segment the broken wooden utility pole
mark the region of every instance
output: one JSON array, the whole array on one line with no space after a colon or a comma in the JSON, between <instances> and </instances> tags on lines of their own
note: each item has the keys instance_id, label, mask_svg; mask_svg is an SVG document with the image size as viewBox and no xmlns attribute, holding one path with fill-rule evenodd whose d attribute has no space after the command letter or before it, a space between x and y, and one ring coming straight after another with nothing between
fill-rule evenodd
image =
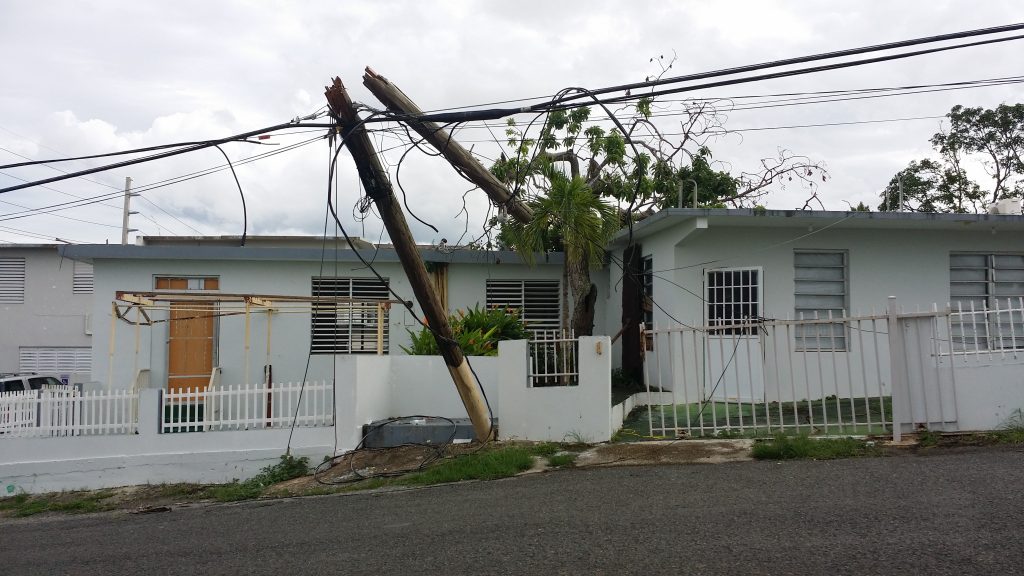
<instances>
[{"instance_id":1,"label":"broken wooden utility pole","mask_svg":"<svg viewBox=\"0 0 1024 576\"><path fill-rule=\"evenodd\" d=\"M332 86L326 88L325 95L332 112L341 121L346 137L344 143L350 151L367 194L376 205L418 302L451 374L456 387L473 425L477 441L485 441L494 437L488 410L479 385L461 350L457 344L447 317L433 288L428 274L385 170L379 160L349 96L340 79L336 77Z\"/></svg>"},{"instance_id":2,"label":"broken wooden utility pole","mask_svg":"<svg viewBox=\"0 0 1024 576\"><path fill-rule=\"evenodd\" d=\"M460 170L464 176L483 190L496 205L505 207L508 213L520 222L527 223L533 219L532 210L519 198L515 198L505 185L481 164L464 148L453 139L450 133L435 122L423 121L408 118L403 120L441 153L449 162ZM367 66L363 78L363 83L391 112L414 117L423 115L422 111L396 86Z\"/></svg>"}]
</instances>

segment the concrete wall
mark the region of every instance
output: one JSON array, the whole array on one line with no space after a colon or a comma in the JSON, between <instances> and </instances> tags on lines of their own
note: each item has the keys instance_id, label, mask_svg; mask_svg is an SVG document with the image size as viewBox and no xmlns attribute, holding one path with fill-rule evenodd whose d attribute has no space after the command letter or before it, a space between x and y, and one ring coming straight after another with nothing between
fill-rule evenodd
<instances>
[{"instance_id":1,"label":"concrete wall","mask_svg":"<svg viewBox=\"0 0 1024 576\"><path fill-rule=\"evenodd\" d=\"M611 367L610 338L606 336L579 338L579 386L528 387L528 343L524 341L508 341L499 343L500 374L499 438L506 439L569 442L577 441L592 442L609 441L613 432L612 423L610 371Z\"/></svg>"},{"instance_id":2,"label":"concrete wall","mask_svg":"<svg viewBox=\"0 0 1024 576\"><path fill-rule=\"evenodd\" d=\"M252 477L262 468L276 462L285 451L289 434L288 428L221 432L158 434L159 390L144 390L139 399L139 434L47 438L7 438L0 440L0 489L4 492L42 492L79 489L92 489L139 484L184 482L221 483ZM333 453L335 428L330 427L316 428L296 428L292 441L292 454L299 456L308 456L313 464Z\"/></svg>"},{"instance_id":3,"label":"concrete wall","mask_svg":"<svg viewBox=\"0 0 1024 576\"><path fill-rule=\"evenodd\" d=\"M117 291L153 291L155 276L208 276L220 278L220 292L311 296L311 278L320 274L320 263L306 261L276 262L162 260L150 262L139 260L96 260L96 291L93 306L94 331L97 335L93 348L93 378L102 389L108 385L111 314L111 303ZM271 355L266 356L267 324L265 315L254 313L251 318L248 372L250 381L262 381L263 364L271 363L277 381L328 380L334 373L332 355L312 355L307 374L306 363L310 338L309 313L275 314L271 320ZM161 323L138 330L139 351L136 355L136 329L129 323L117 322L115 326L115 358L110 385L116 389L128 388L139 368L151 369L150 385L161 388L166 381L167 355L167 323ZM531 269L521 264L452 264L449 274L449 300L452 309L484 305L486 278L560 279L561 265L539 265ZM222 368L222 382L241 385L245 379L244 316L219 318L218 329L217 362ZM409 342L407 330L419 331L416 316L422 315L417 306L415 316L403 307L392 306L389 318L390 354L403 355L401 347ZM416 300L399 263L383 262L374 265L402 298ZM327 263L322 275L345 277L373 277L369 271L349 263L339 264ZM156 312L156 318L167 318L167 312Z\"/></svg>"},{"instance_id":4,"label":"concrete wall","mask_svg":"<svg viewBox=\"0 0 1024 576\"><path fill-rule=\"evenodd\" d=\"M59 257L54 246L26 247L15 245L0 246L0 257L24 257L26 261L25 300L23 304L0 304L0 372L17 372L19 368L19 349L24 346L37 347L90 347L91 339L87 331L89 321L88 316L93 310L93 297L89 294L74 294L72 288L73 262ZM87 382L91 376L87 373L71 374L72 382Z\"/></svg>"}]
</instances>

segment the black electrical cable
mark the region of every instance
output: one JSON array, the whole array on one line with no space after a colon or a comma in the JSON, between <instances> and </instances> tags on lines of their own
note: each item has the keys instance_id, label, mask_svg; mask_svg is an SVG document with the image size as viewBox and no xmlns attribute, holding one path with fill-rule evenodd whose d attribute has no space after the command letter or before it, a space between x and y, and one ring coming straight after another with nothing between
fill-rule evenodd
<instances>
[{"instance_id":1,"label":"black electrical cable","mask_svg":"<svg viewBox=\"0 0 1024 576\"><path fill-rule=\"evenodd\" d=\"M598 100L606 104L614 104L634 101L644 98L653 98L659 96L722 86L727 86L802 75L859 66L964 48L979 46L1015 40L1024 39L1024 35L1011 36L969 43L947 46L839 63L758 75L680 87L662 90L656 90L636 95L626 95ZM580 104L563 102L554 105L534 106L532 110L554 111L575 108ZM606 93L607 89L600 89L600 93Z\"/></svg>"},{"instance_id":2,"label":"black electrical cable","mask_svg":"<svg viewBox=\"0 0 1024 576\"><path fill-rule=\"evenodd\" d=\"M115 169L195 151L233 141L244 141L249 138L291 127L316 126L328 126L321 124L307 124L289 122L259 129L219 139L205 141L197 144L175 149L170 151L139 158L68 173L57 176L10 187L0 189L0 194L40 185L83 176L104 171Z\"/></svg>"},{"instance_id":3,"label":"black electrical cable","mask_svg":"<svg viewBox=\"0 0 1024 576\"><path fill-rule=\"evenodd\" d=\"M224 157L230 169L236 183L241 199L243 214L243 229L241 239L241 246L245 246L247 235L247 211L245 197L241 186L232 162L220 145L214 145L218 149Z\"/></svg>"},{"instance_id":4,"label":"black electrical cable","mask_svg":"<svg viewBox=\"0 0 1024 576\"><path fill-rule=\"evenodd\" d=\"M588 95L599 96L606 93L632 91L640 89L731 75L779 67L844 57L951 40L1015 31L1024 29L1024 23L1012 24L931 36L797 57L685 75L626 84L592 90ZM909 52L886 56L879 60L872 59L849 62L836 65L843 67L908 57L935 52L1010 40L1019 39L1020 35L972 43L960 44L921 51ZM557 99L553 103L558 104L583 98L583 96L567 96ZM645 93L635 98L657 95L654 93ZM546 104L539 104L530 107L533 111Z\"/></svg>"}]
</instances>

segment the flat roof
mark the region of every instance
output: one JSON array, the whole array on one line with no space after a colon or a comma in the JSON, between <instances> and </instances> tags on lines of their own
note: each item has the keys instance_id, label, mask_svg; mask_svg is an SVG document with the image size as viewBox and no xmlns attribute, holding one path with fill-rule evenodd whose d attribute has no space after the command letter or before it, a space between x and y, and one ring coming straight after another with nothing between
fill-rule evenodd
<instances>
[{"instance_id":1,"label":"flat roof","mask_svg":"<svg viewBox=\"0 0 1024 576\"><path fill-rule=\"evenodd\" d=\"M669 208L660 211L632 226L632 239L638 239L685 222L705 218L711 225L737 227L785 227L828 226L837 229L952 230L971 230L1024 231L1024 215L895 212L786 210ZM615 234L610 244L614 246L624 245L630 236L630 231L626 227Z\"/></svg>"},{"instance_id":2,"label":"flat roof","mask_svg":"<svg viewBox=\"0 0 1024 576\"><path fill-rule=\"evenodd\" d=\"M244 246L216 244L202 244L194 245L173 243L166 245L122 245L118 244L68 245L58 246L58 251L63 257L91 263L97 260L197 260L247 261L277 261L332 262L361 263L360 256L368 261L378 263L398 263L399 259L394 249L389 247L359 249L355 251L347 248L335 250L334 246L322 247L273 247L249 245ZM516 253L509 251L491 251L464 249L442 249L422 245L419 249L423 261L433 263L478 264L523 264L522 258ZM561 265L565 260L562 252L537 254L535 261L536 265Z\"/></svg>"}]
</instances>

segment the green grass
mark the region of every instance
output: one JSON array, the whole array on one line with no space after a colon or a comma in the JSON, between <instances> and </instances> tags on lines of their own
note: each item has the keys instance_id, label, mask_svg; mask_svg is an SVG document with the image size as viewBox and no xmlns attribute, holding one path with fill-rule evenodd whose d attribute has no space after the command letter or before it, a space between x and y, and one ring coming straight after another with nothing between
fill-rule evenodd
<instances>
[{"instance_id":1,"label":"green grass","mask_svg":"<svg viewBox=\"0 0 1024 576\"><path fill-rule=\"evenodd\" d=\"M788 459L811 459L818 460L847 458L876 455L880 452L872 445L862 440L851 438L827 438L817 439L811 438L806 435L794 436L776 435L773 439L757 443L753 446L752 453L753 457L757 459L783 460Z\"/></svg>"},{"instance_id":2,"label":"green grass","mask_svg":"<svg viewBox=\"0 0 1024 576\"><path fill-rule=\"evenodd\" d=\"M821 434L866 435L889 433L888 427L877 424L884 420L891 421L891 398L856 399L832 397L808 401L759 403L716 402L653 406L634 410L624 422L622 434L617 440L676 438L676 427L684 430L689 422L692 437L770 437L783 427L787 433L815 435ZM865 425L869 418L873 425ZM838 425L841 416L844 425ZM852 420L862 424L853 425Z\"/></svg>"},{"instance_id":3,"label":"green grass","mask_svg":"<svg viewBox=\"0 0 1024 576\"><path fill-rule=\"evenodd\" d=\"M207 487L201 494L201 497L211 498L221 502L229 502L254 499L262 495L265 489L274 484L310 474L310 468L306 457L296 458L287 454L281 456L280 462L266 467L253 478L241 482L237 481L226 484Z\"/></svg>"},{"instance_id":4,"label":"green grass","mask_svg":"<svg viewBox=\"0 0 1024 576\"><path fill-rule=\"evenodd\" d=\"M19 494L8 498L0 499L0 511L10 511L14 517L25 517L47 512L85 513L109 510L112 506L107 500L114 496L114 491L99 491L91 493L61 493L38 495Z\"/></svg>"},{"instance_id":5,"label":"green grass","mask_svg":"<svg viewBox=\"0 0 1024 576\"><path fill-rule=\"evenodd\" d=\"M560 468L572 466L576 460L577 454L573 453L565 453L561 454L557 454L547 457L548 466L554 468Z\"/></svg>"},{"instance_id":6,"label":"green grass","mask_svg":"<svg viewBox=\"0 0 1024 576\"><path fill-rule=\"evenodd\" d=\"M399 478L399 483L405 485L426 485L456 482L466 480L490 480L512 476L532 467L535 451L529 447L512 446L490 451L484 451L444 461L422 472Z\"/></svg>"}]
</instances>

